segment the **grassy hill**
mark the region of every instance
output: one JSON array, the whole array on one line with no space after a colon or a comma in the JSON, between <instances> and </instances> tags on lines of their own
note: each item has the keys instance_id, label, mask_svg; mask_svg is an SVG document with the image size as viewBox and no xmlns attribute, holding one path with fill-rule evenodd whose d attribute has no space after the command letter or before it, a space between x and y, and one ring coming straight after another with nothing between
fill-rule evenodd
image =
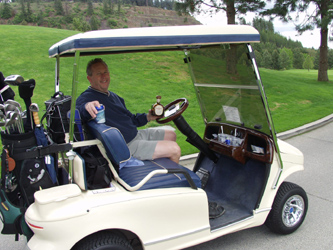
<instances>
[{"instance_id":1,"label":"grassy hill","mask_svg":"<svg viewBox=\"0 0 333 250\"><path fill-rule=\"evenodd\" d=\"M139 112L146 112L156 100L155 96L159 93L162 97L162 103L166 104L177 98L186 97L189 101L190 105L184 116L188 122L199 135L204 135L204 125L188 71L187 65L183 63L183 52L157 52L146 54L142 53L113 55L105 57L110 69L111 75L110 90L116 92L126 100L127 107L134 113ZM48 59L48 51L49 47L60 40L77 33L76 31L28 26L0 25L0 45L2 49L0 53L0 70L6 76L13 74L20 74L26 79L35 78L36 86L32 100L40 106L40 110L45 109L44 101L48 100L54 92L54 81L55 59ZM261 74L277 131L281 132L321 118L332 113L333 101L333 85L329 82L316 82L316 71L298 70L279 71L262 69ZM71 89L73 58L64 58L61 62L60 88L66 95L70 95ZM80 59L79 80L80 84L79 93L86 89L89 84L86 79L85 68L90 57L83 57ZM183 155L196 152L196 149L189 145L181 133L177 133ZM24 106L16 87L12 87L16 94L15 100L19 101ZM332 69L329 73L329 78L333 79ZM150 123L149 126L157 126L157 123Z\"/></svg>"},{"instance_id":2,"label":"grassy hill","mask_svg":"<svg viewBox=\"0 0 333 250\"><path fill-rule=\"evenodd\" d=\"M105 6L101 3L92 3L92 9L89 10L88 3L76 2L70 2L64 1L62 4L62 12L57 9L54 2L42 2L38 1L30 4L30 10L31 14L27 17L22 16L21 4L18 2L10 3L12 10L12 17L8 19L0 18L0 24L16 24L57 28L75 30L100 29L121 28L159 26L190 25L200 24L201 23L191 16L179 16L176 11L153 7L125 5L114 6L106 11ZM91 23L94 18L94 24Z\"/></svg>"}]
</instances>

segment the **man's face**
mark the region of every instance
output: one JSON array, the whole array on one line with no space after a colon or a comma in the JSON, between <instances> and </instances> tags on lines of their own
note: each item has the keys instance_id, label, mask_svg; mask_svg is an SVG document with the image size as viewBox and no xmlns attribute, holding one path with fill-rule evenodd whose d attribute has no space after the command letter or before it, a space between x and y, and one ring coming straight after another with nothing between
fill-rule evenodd
<instances>
[{"instance_id":1,"label":"man's face","mask_svg":"<svg viewBox=\"0 0 333 250\"><path fill-rule=\"evenodd\" d=\"M93 64L91 69L92 71L92 75L87 77L91 85L91 87L95 89L103 92L107 92L110 82L110 75L107 67L102 63L95 63L97 64Z\"/></svg>"}]
</instances>

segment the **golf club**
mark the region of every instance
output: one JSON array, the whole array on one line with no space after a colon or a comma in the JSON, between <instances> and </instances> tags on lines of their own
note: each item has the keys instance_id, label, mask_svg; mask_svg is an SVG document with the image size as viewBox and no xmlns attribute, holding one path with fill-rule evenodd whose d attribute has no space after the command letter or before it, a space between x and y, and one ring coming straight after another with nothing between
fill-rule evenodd
<instances>
[{"instance_id":1,"label":"golf club","mask_svg":"<svg viewBox=\"0 0 333 250\"><path fill-rule=\"evenodd\" d=\"M0 109L1 113L5 116L6 115L5 110L5 108L3 104L0 104Z\"/></svg>"},{"instance_id":2,"label":"golf club","mask_svg":"<svg viewBox=\"0 0 333 250\"><path fill-rule=\"evenodd\" d=\"M0 127L6 126L5 125L6 122L5 115L1 113L0 116ZM1 128L1 133L3 131L1 127L0 130Z\"/></svg>"},{"instance_id":3,"label":"golf club","mask_svg":"<svg viewBox=\"0 0 333 250\"><path fill-rule=\"evenodd\" d=\"M39 120L38 114L39 110L39 108L37 104L36 103L32 103L29 108L30 112L32 112L32 114L34 118L34 119L37 118L37 120L35 120L35 123L37 122L39 124L40 121Z\"/></svg>"},{"instance_id":4,"label":"golf club","mask_svg":"<svg viewBox=\"0 0 333 250\"><path fill-rule=\"evenodd\" d=\"M6 83L10 85L17 86L24 81L24 78L22 76L18 75L9 75L11 76L7 76L4 81Z\"/></svg>"},{"instance_id":5,"label":"golf club","mask_svg":"<svg viewBox=\"0 0 333 250\"><path fill-rule=\"evenodd\" d=\"M4 104L4 105L8 104L12 104L10 105L17 107L19 109L20 113L22 112L22 108L20 104L20 103L17 102L17 101L9 99L10 100L5 101Z\"/></svg>"},{"instance_id":6,"label":"golf club","mask_svg":"<svg viewBox=\"0 0 333 250\"><path fill-rule=\"evenodd\" d=\"M6 116L5 127L8 134L10 134L10 127L11 127L13 131L13 125L15 122L15 116L13 111L8 111L7 113L6 111Z\"/></svg>"},{"instance_id":7,"label":"golf club","mask_svg":"<svg viewBox=\"0 0 333 250\"><path fill-rule=\"evenodd\" d=\"M22 82L18 87L20 97L23 99L26 107L27 112L28 111L30 107L31 103L31 98L33 95L33 93L36 83L34 79L29 79L29 80ZM27 132L32 130L33 128L33 121L31 118L30 113L30 111L28 116L27 114L26 120L24 126L25 131Z\"/></svg>"},{"instance_id":8,"label":"golf club","mask_svg":"<svg viewBox=\"0 0 333 250\"><path fill-rule=\"evenodd\" d=\"M24 128L22 116L21 116L22 114L18 108L16 106L16 108L13 112L15 113L16 117L16 125L17 129L20 134L23 133L24 133Z\"/></svg>"},{"instance_id":9,"label":"golf club","mask_svg":"<svg viewBox=\"0 0 333 250\"><path fill-rule=\"evenodd\" d=\"M22 116L22 110L21 106L17 101L11 100L7 100L4 104L5 109L6 113L8 111L13 111L18 114L17 119L18 124L17 126L19 133L24 133L24 126Z\"/></svg>"}]
</instances>

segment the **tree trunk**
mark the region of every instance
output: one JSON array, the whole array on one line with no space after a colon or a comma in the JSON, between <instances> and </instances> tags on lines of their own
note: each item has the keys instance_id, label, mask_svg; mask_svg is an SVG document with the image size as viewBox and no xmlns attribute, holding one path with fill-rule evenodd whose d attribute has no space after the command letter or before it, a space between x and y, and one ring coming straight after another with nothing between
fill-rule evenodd
<instances>
[{"instance_id":1,"label":"tree trunk","mask_svg":"<svg viewBox=\"0 0 333 250\"><path fill-rule=\"evenodd\" d=\"M237 74L237 45L230 44L230 50L228 50L226 59L227 69L227 73L232 74ZM236 13L234 5L234 0L228 0L226 1L227 7L227 12L226 10L227 16L227 23L230 24L235 24L235 17Z\"/></svg>"},{"instance_id":2,"label":"tree trunk","mask_svg":"<svg viewBox=\"0 0 333 250\"><path fill-rule=\"evenodd\" d=\"M327 74L328 68L328 45L327 47L328 41L328 31L327 27L325 28L321 28L321 32L320 30L321 36L320 55L319 60L318 79L318 81L329 81L328 76L328 72Z\"/></svg>"},{"instance_id":3,"label":"tree trunk","mask_svg":"<svg viewBox=\"0 0 333 250\"><path fill-rule=\"evenodd\" d=\"M322 10L321 15L322 25L320 31L321 36L320 53L319 61L318 74L318 81L329 81L327 72L328 70L328 24L323 20L327 19L327 11L323 11L328 9L328 2L330 1L321 1L321 6L320 6Z\"/></svg>"},{"instance_id":4,"label":"tree trunk","mask_svg":"<svg viewBox=\"0 0 333 250\"><path fill-rule=\"evenodd\" d=\"M227 15L227 23L230 24L235 24L235 17L236 13L234 5L234 0L228 0L226 1L227 7L227 11L226 9Z\"/></svg>"}]
</instances>

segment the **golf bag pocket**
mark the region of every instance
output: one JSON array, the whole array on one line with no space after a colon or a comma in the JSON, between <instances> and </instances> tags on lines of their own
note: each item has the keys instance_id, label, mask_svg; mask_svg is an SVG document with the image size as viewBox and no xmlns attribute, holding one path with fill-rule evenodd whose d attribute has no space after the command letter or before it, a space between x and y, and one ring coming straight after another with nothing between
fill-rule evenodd
<instances>
[{"instance_id":1,"label":"golf bag pocket","mask_svg":"<svg viewBox=\"0 0 333 250\"><path fill-rule=\"evenodd\" d=\"M39 158L35 159L26 159L22 161L20 177L20 185L23 198L28 206L34 202L34 193L39 190L49 188L54 186L53 182L48 172L46 167L44 158Z\"/></svg>"},{"instance_id":2,"label":"golf bag pocket","mask_svg":"<svg viewBox=\"0 0 333 250\"><path fill-rule=\"evenodd\" d=\"M65 143L65 133L69 133L69 123L67 117L67 113L70 109L71 105L71 96L65 95L61 92L56 92L51 98L51 99L45 102L46 107L46 111L45 115L47 120L47 129L50 135L52 140L57 143ZM43 116L42 120L45 118Z\"/></svg>"},{"instance_id":3,"label":"golf bag pocket","mask_svg":"<svg viewBox=\"0 0 333 250\"><path fill-rule=\"evenodd\" d=\"M20 134L7 134L3 132L1 132L1 138L3 146L8 149L9 155L17 162L25 158L29 158L30 153L28 151L33 148L37 146L36 138L34 133L35 132L31 131L26 133Z\"/></svg>"},{"instance_id":4,"label":"golf bag pocket","mask_svg":"<svg viewBox=\"0 0 333 250\"><path fill-rule=\"evenodd\" d=\"M31 158L31 152L28 150L37 146L37 145L35 136L33 132L30 132L22 134L7 134L1 131L1 139L3 146L3 148L7 150L8 156L14 159L15 165L13 171L7 168L8 161L6 159L6 153L3 149L2 156L2 163L1 180L2 188L6 189L6 194L10 202L18 206L21 203L18 194L20 191L18 184L20 179L21 164L24 158Z\"/></svg>"}]
</instances>

